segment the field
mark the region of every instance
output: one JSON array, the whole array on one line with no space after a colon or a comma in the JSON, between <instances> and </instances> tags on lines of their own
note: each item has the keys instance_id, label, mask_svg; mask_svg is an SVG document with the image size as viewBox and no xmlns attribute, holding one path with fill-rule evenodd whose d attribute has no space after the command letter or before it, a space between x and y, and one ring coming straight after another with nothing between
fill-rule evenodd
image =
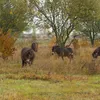
<instances>
[{"instance_id":1,"label":"field","mask_svg":"<svg viewBox=\"0 0 100 100\"><path fill-rule=\"evenodd\" d=\"M47 43L44 43L40 42L39 45L39 51L36 53L36 57L32 66L28 66L25 68L21 68L21 64L20 53L22 47L29 46L30 48L31 42L25 42L23 43L16 43L15 47L16 45L17 50L14 55L13 58L9 58L6 62L0 58L0 100L100 100L100 69L99 58L94 62L93 63L91 55L92 51L96 48L87 47L89 48L80 48L77 53L74 57L73 61L70 64L67 57L66 59L65 57L64 62L62 59L57 57L56 55L52 56L51 53L51 48L49 48Z\"/></svg>"}]
</instances>

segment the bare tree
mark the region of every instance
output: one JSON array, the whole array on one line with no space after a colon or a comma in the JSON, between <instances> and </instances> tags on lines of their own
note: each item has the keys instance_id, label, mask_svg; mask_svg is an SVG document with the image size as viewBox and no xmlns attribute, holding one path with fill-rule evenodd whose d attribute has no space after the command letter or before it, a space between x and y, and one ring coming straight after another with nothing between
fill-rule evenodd
<instances>
[{"instance_id":1,"label":"bare tree","mask_svg":"<svg viewBox=\"0 0 100 100\"><path fill-rule=\"evenodd\" d=\"M76 17L72 17L69 12L68 5L69 4L68 0L46 0L43 2L44 1L29 0L30 4L30 7L32 7L32 4L39 13L38 16L40 13L40 17L43 21L44 19L44 22L50 26L55 34L56 38L56 43L61 46L64 46L69 37L69 36L74 29L74 23L77 18Z\"/></svg>"}]
</instances>

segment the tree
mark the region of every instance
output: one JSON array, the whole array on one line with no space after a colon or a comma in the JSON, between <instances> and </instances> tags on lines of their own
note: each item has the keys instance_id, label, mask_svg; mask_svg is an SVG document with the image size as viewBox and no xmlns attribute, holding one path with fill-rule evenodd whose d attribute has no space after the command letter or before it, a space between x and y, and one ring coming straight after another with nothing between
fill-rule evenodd
<instances>
[{"instance_id":1,"label":"tree","mask_svg":"<svg viewBox=\"0 0 100 100\"><path fill-rule=\"evenodd\" d=\"M71 16L69 11L68 4L68 0L46 0L43 2L44 1L29 0L30 7L33 7L31 6L35 7L36 10L38 14L38 18L43 20L44 22L45 23L49 25L52 29L55 34L56 38L56 41L58 45L63 46L64 46L69 37L69 36L74 29L75 27L74 25L75 21L77 18L73 16Z\"/></svg>"},{"instance_id":2,"label":"tree","mask_svg":"<svg viewBox=\"0 0 100 100\"><path fill-rule=\"evenodd\" d=\"M92 21L84 25L84 28L81 30L86 37L89 38L91 45L94 46L95 42L95 41L97 38L100 31L99 26L100 28L100 22L98 21Z\"/></svg>"},{"instance_id":3,"label":"tree","mask_svg":"<svg viewBox=\"0 0 100 100\"><path fill-rule=\"evenodd\" d=\"M3 59L7 59L8 57L13 55L14 53L15 47L14 49L14 44L17 39L19 34L23 31L29 22L28 21L29 16L28 15L27 2L24 0L0 0L0 53L3 55L1 56Z\"/></svg>"},{"instance_id":4,"label":"tree","mask_svg":"<svg viewBox=\"0 0 100 100\"><path fill-rule=\"evenodd\" d=\"M1 28L0 30L0 34L1 32L0 37L0 54L1 52L0 58L1 56L4 60L8 59L9 56L13 56L14 52L16 49L14 48L14 44L17 39L17 33L14 33L14 35L11 35L11 30L9 30L5 33L7 34L3 34L3 32Z\"/></svg>"},{"instance_id":5,"label":"tree","mask_svg":"<svg viewBox=\"0 0 100 100\"><path fill-rule=\"evenodd\" d=\"M100 1L98 0L70 0L70 7L68 8L72 8L72 7L76 9L72 10L74 9L70 9L70 11L73 15L77 17L78 25L76 26L78 26L76 30L81 31L84 35L88 37L90 41L92 46L94 45L94 42L96 38L97 37L99 32L100 32L100 27L99 29L100 25L100 13L99 15L100 11Z\"/></svg>"},{"instance_id":6,"label":"tree","mask_svg":"<svg viewBox=\"0 0 100 100\"><path fill-rule=\"evenodd\" d=\"M27 12L28 14L27 9L27 2L24 0L0 0L0 28L2 28L5 33L10 29L11 29L14 34L14 32L21 33L27 25L28 24L27 17Z\"/></svg>"}]
</instances>

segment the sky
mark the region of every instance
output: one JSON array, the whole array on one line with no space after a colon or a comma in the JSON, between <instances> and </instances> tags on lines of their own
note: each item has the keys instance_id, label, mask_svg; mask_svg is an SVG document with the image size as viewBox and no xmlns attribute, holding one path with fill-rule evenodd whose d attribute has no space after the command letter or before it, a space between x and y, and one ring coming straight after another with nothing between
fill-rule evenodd
<instances>
[{"instance_id":1,"label":"sky","mask_svg":"<svg viewBox=\"0 0 100 100\"><path fill-rule=\"evenodd\" d=\"M27 30L28 31L23 31L23 34L31 34L33 31L32 27L31 29Z\"/></svg>"}]
</instances>

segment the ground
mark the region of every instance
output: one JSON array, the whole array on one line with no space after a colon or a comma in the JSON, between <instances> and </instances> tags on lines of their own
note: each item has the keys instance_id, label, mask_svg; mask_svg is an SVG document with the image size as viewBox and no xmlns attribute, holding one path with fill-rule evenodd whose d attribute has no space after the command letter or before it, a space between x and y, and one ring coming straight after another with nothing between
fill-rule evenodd
<instances>
[{"instance_id":1,"label":"ground","mask_svg":"<svg viewBox=\"0 0 100 100\"><path fill-rule=\"evenodd\" d=\"M29 43L20 43L16 44L17 51L16 52L13 58L10 58L6 61L5 61L0 58L0 100L100 100L100 68L99 59L95 62L96 66L96 71L91 71L91 68L93 64L91 56L91 54L94 49L94 48L87 47L89 48L81 48L78 52L74 57L73 61L69 64L68 58L65 58L64 61L56 56L52 56L51 53L51 48L47 46L47 43L45 44L40 43L39 46L39 50L36 54L35 52L36 57L32 66L28 66L24 68L21 68L21 63L20 52L22 48L27 46L30 47L31 43L32 42ZM82 69L80 68L84 66L84 68Z\"/></svg>"},{"instance_id":2,"label":"ground","mask_svg":"<svg viewBox=\"0 0 100 100\"><path fill-rule=\"evenodd\" d=\"M22 80L8 79L4 77L6 76L1 75L0 78L0 100L100 100L100 75L91 76L75 76L79 78L80 77L80 79L74 79L71 81L67 80L61 81L52 81L34 80L30 80L20 79ZM84 78L86 79L83 79Z\"/></svg>"}]
</instances>

